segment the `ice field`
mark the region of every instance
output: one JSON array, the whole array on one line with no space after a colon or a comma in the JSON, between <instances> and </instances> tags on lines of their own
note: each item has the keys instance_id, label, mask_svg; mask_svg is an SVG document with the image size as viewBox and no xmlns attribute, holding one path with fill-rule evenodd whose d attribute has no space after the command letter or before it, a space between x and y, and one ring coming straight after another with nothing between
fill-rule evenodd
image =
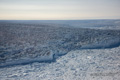
<instances>
[{"instance_id":1,"label":"ice field","mask_svg":"<svg viewBox=\"0 0 120 80\"><path fill-rule=\"evenodd\" d=\"M74 20L76 21L62 20L51 21L47 20L49 21L0 21L0 80L119 80L120 78L120 25L120 20Z\"/></svg>"}]
</instances>

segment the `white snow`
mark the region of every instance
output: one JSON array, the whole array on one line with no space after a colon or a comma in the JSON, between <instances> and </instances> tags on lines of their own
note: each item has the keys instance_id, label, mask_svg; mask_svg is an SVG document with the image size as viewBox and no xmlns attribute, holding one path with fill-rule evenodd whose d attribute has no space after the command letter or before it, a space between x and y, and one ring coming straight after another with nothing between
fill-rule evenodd
<instances>
[{"instance_id":1,"label":"white snow","mask_svg":"<svg viewBox=\"0 0 120 80\"><path fill-rule=\"evenodd\" d=\"M19 65L12 67L1 68L0 71L0 80L36 80L119 80L120 78L120 47L115 47L117 48L105 49L92 49L78 50L72 51L65 55L60 57L55 61L57 62L47 63L38 63L38 62L30 64L24 65Z\"/></svg>"}]
</instances>

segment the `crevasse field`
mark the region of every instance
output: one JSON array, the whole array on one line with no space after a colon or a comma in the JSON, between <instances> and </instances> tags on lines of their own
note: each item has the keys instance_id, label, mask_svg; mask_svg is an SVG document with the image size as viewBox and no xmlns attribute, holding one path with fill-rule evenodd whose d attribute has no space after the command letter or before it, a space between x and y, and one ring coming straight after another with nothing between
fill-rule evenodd
<instances>
[{"instance_id":1,"label":"crevasse field","mask_svg":"<svg viewBox=\"0 0 120 80\"><path fill-rule=\"evenodd\" d=\"M120 80L120 27L120 20L15 20L4 20L6 21L1 20L0 23L0 80Z\"/></svg>"}]
</instances>

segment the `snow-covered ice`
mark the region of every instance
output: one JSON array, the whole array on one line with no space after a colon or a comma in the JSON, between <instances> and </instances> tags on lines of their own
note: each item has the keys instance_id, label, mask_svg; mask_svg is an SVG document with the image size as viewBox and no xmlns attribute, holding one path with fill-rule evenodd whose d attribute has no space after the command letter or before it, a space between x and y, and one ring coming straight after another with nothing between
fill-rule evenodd
<instances>
[{"instance_id":1,"label":"snow-covered ice","mask_svg":"<svg viewBox=\"0 0 120 80\"><path fill-rule=\"evenodd\" d=\"M1 68L0 71L0 79L3 80L39 80L119 80L120 78L120 47L115 47L117 48L107 49L94 49L78 50L72 51L65 55L60 57L55 61L57 62L48 63L38 63L38 62L26 65L20 65L12 67L5 68Z\"/></svg>"},{"instance_id":2,"label":"snow-covered ice","mask_svg":"<svg viewBox=\"0 0 120 80\"><path fill-rule=\"evenodd\" d=\"M64 21L58 22L60 21L54 21L50 23L42 21L38 24L34 22L32 24L24 23L24 20L22 23L18 23L19 21L14 23L10 21L6 22L0 22L0 80L120 80L120 26L120 20L102 20L98 21L94 20L88 20L84 21Z\"/></svg>"}]
</instances>

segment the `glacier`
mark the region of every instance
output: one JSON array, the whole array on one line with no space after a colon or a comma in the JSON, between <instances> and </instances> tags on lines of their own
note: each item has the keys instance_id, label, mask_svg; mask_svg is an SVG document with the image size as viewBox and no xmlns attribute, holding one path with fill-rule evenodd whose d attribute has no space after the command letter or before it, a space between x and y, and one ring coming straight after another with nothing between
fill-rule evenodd
<instances>
[{"instance_id":1,"label":"glacier","mask_svg":"<svg viewBox=\"0 0 120 80\"><path fill-rule=\"evenodd\" d=\"M15 79L26 80L26 79L33 80L33 79L38 80L71 80L86 80L90 79L93 80L97 80L101 78L103 80L109 79L113 80L114 79L119 80L120 68L120 63L119 65L120 59L120 46L120 21L118 20L95 20L81 21L76 21L36 21L32 23L23 21L24 22L16 21L0 21L0 77L2 80L11 79L11 80Z\"/></svg>"}]
</instances>

